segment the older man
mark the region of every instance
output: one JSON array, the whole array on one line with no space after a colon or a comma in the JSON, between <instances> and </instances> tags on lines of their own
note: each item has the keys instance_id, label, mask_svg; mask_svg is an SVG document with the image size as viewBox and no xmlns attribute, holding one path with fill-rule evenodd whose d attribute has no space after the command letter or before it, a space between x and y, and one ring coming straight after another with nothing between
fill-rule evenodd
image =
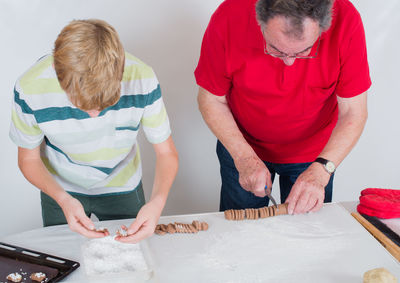
<instances>
[{"instance_id":1,"label":"older man","mask_svg":"<svg viewBox=\"0 0 400 283\"><path fill-rule=\"evenodd\" d=\"M260 207L268 203L264 188L271 189L275 174L279 175L281 202L287 202L289 213L294 214L320 210L324 201L331 202L333 177L336 168L350 152L362 133L367 117L367 91L371 84L363 25L359 13L348 0L225 0L212 16L203 39L200 59L195 74L199 89L198 100L200 110L206 122L218 139L217 152L220 163L222 183L220 209L224 210L233 208Z\"/></svg>"}]
</instances>

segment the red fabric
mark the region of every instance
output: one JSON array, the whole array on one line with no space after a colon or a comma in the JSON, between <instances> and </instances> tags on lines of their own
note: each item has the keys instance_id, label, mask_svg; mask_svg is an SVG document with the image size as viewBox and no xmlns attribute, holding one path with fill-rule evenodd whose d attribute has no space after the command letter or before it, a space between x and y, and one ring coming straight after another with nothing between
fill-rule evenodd
<instances>
[{"instance_id":1,"label":"red fabric","mask_svg":"<svg viewBox=\"0 0 400 283\"><path fill-rule=\"evenodd\" d=\"M400 218L400 190L372 188L369 188L362 191L361 190L360 203L357 208L358 212L372 216L375 216L381 218Z\"/></svg>"},{"instance_id":2,"label":"red fabric","mask_svg":"<svg viewBox=\"0 0 400 283\"><path fill-rule=\"evenodd\" d=\"M387 196L388 198L395 199L400 203L400 190L398 189L392 189L374 188L368 188L361 191L361 196L369 195L374 194L372 195Z\"/></svg>"},{"instance_id":3,"label":"red fabric","mask_svg":"<svg viewBox=\"0 0 400 283\"><path fill-rule=\"evenodd\" d=\"M371 208L366 207L360 204L360 205L357 206L357 211L362 214L363 214L380 218L384 219L399 218L400 218L400 212L391 212L385 211L375 210Z\"/></svg>"},{"instance_id":4,"label":"red fabric","mask_svg":"<svg viewBox=\"0 0 400 283\"><path fill-rule=\"evenodd\" d=\"M347 0L336 0L334 4L333 22L330 29L322 34L317 59L297 59L292 66L286 66L281 60L263 53L264 41L255 14L255 0L225 0L212 16L203 38L200 58L195 73L197 84L215 95L226 96L233 115L243 135L262 160L278 163L312 162L319 154L328 140L337 121L338 112L336 95L343 97L353 97L366 91L371 86L367 57L364 31L360 16L352 4ZM313 51L318 46L314 43Z\"/></svg>"}]
</instances>

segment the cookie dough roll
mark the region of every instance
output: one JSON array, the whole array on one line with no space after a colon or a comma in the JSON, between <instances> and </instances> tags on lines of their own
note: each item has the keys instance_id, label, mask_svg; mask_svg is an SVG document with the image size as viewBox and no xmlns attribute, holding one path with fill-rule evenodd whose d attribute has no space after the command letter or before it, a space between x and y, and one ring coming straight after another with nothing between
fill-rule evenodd
<instances>
[{"instance_id":1,"label":"cookie dough roll","mask_svg":"<svg viewBox=\"0 0 400 283\"><path fill-rule=\"evenodd\" d=\"M240 220L244 220L245 218L245 210L243 209L240 210L241 214L240 212L241 215Z\"/></svg>"},{"instance_id":2,"label":"cookie dough roll","mask_svg":"<svg viewBox=\"0 0 400 283\"><path fill-rule=\"evenodd\" d=\"M278 205L278 209L276 211L276 215L283 215L288 214L288 204L286 203L282 204L280 204Z\"/></svg>"},{"instance_id":3,"label":"cookie dough roll","mask_svg":"<svg viewBox=\"0 0 400 283\"><path fill-rule=\"evenodd\" d=\"M168 233L161 230L155 230L155 232L154 233L158 235L164 235Z\"/></svg>"},{"instance_id":4,"label":"cookie dough roll","mask_svg":"<svg viewBox=\"0 0 400 283\"><path fill-rule=\"evenodd\" d=\"M246 208L245 211L245 217L246 219L250 219L250 213L248 208Z\"/></svg>"},{"instance_id":5,"label":"cookie dough roll","mask_svg":"<svg viewBox=\"0 0 400 283\"><path fill-rule=\"evenodd\" d=\"M253 209L254 214L254 218L255 220L259 219L259 210L257 209Z\"/></svg>"},{"instance_id":6,"label":"cookie dough roll","mask_svg":"<svg viewBox=\"0 0 400 283\"><path fill-rule=\"evenodd\" d=\"M267 206L266 206L263 208L265 213L266 217L270 217L269 210Z\"/></svg>"},{"instance_id":7,"label":"cookie dough roll","mask_svg":"<svg viewBox=\"0 0 400 283\"><path fill-rule=\"evenodd\" d=\"M170 222L167 226L167 232L170 234L174 234L176 231L175 225L171 223Z\"/></svg>"},{"instance_id":8,"label":"cookie dough roll","mask_svg":"<svg viewBox=\"0 0 400 283\"><path fill-rule=\"evenodd\" d=\"M201 230L201 226L199 221L195 220L192 222L192 224L195 228L196 229L199 231ZM226 219L226 215L225 213L225 217Z\"/></svg>"},{"instance_id":9,"label":"cookie dough roll","mask_svg":"<svg viewBox=\"0 0 400 283\"><path fill-rule=\"evenodd\" d=\"M184 233L190 233L190 230L188 226L186 225L188 224L183 224L182 222L183 230L184 228Z\"/></svg>"},{"instance_id":10,"label":"cookie dough roll","mask_svg":"<svg viewBox=\"0 0 400 283\"><path fill-rule=\"evenodd\" d=\"M194 228L191 224L184 224L186 229L187 233L197 233L197 230L195 229Z\"/></svg>"},{"instance_id":11,"label":"cookie dough roll","mask_svg":"<svg viewBox=\"0 0 400 283\"><path fill-rule=\"evenodd\" d=\"M198 233L199 230L197 229L196 228L193 224L188 224L190 229L192 232L193 233Z\"/></svg>"},{"instance_id":12,"label":"cookie dough roll","mask_svg":"<svg viewBox=\"0 0 400 283\"><path fill-rule=\"evenodd\" d=\"M204 222L201 222L201 230L203 231L207 231L209 226L208 227L208 223Z\"/></svg>"},{"instance_id":13,"label":"cookie dough roll","mask_svg":"<svg viewBox=\"0 0 400 283\"><path fill-rule=\"evenodd\" d=\"M183 233L188 233L188 230L185 224L184 223L180 223L180 224L182 228Z\"/></svg>"},{"instance_id":14,"label":"cookie dough roll","mask_svg":"<svg viewBox=\"0 0 400 283\"><path fill-rule=\"evenodd\" d=\"M174 226L177 234L178 233L182 233L183 230L180 224L176 222L175 221Z\"/></svg>"},{"instance_id":15,"label":"cookie dough roll","mask_svg":"<svg viewBox=\"0 0 400 283\"><path fill-rule=\"evenodd\" d=\"M259 213L260 218L265 218L265 214L264 213L263 208L259 208L258 211L258 215Z\"/></svg>"},{"instance_id":16,"label":"cookie dough roll","mask_svg":"<svg viewBox=\"0 0 400 283\"><path fill-rule=\"evenodd\" d=\"M226 210L225 209L224 214L225 219L230 220L232 219L231 215L231 211L230 210Z\"/></svg>"},{"instance_id":17,"label":"cookie dough roll","mask_svg":"<svg viewBox=\"0 0 400 283\"><path fill-rule=\"evenodd\" d=\"M269 216L273 216L273 214L272 207L268 207Z\"/></svg>"}]
</instances>

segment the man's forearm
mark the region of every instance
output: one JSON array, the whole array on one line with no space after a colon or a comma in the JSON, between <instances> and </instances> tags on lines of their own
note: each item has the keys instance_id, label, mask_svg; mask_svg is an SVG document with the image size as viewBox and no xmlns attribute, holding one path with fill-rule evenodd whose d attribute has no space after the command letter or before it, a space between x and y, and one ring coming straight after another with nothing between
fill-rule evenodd
<instances>
[{"instance_id":1,"label":"man's forearm","mask_svg":"<svg viewBox=\"0 0 400 283\"><path fill-rule=\"evenodd\" d=\"M212 94L200 87L199 90L198 99L199 109L204 119L208 126L214 134L228 150L234 160L247 158L255 155L255 152L245 139L239 129L228 105L225 97L218 97Z\"/></svg>"},{"instance_id":2,"label":"man's forearm","mask_svg":"<svg viewBox=\"0 0 400 283\"><path fill-rule=\"evenodd\" d=\"M233 159L237 170L239 173L239 183L245 190L250 191L255 195L261 197L265 196L265 186L272 188L271 174L265 165L245 139L238 127L226 100L225 96L221 97L216 96L201 88L200 87L198 97L199 109L202 114L204 119L209 127L215 135L222 143L228 151Z\"/></svg>"},{"instance_id":3,"label":"man's forearm","mask_svg":"<svg viewBox=\"0 0 400 283\"><path fill-rule=\"evenodd\" d=\"M357 107L352 106L349 108L346 101L342 106L342 110L339 105L339 115L337 124L332 133L328 142L320 154L320 156L325 158L333 162L337 167L349 153L359 139L363 131L367 118L366 93L354 98Z\"/></svg>"}]
</instances>

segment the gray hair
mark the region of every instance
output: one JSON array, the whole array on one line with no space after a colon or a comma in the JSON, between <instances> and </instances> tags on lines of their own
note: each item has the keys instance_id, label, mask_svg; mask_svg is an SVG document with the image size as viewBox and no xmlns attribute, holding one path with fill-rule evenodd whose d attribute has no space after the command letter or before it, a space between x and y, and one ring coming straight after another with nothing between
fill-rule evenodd
<instances>
[{"instance_id":1,"label":"gray hair","mask_svg":"<svg viewBox=\"0 0 400 283\"><path fill-rule=\"evenodd\" d=\"M290 29L287 33L293 36L301 37L304 28L303 23L306 18L309 18L319 23L320 30L323 31L327 30L331 26L333 0L258 0L256 4L256 17L261 27L264 28L268 21L276 16L282 16L289 20Z\"/></svg>"}]
</instances>

